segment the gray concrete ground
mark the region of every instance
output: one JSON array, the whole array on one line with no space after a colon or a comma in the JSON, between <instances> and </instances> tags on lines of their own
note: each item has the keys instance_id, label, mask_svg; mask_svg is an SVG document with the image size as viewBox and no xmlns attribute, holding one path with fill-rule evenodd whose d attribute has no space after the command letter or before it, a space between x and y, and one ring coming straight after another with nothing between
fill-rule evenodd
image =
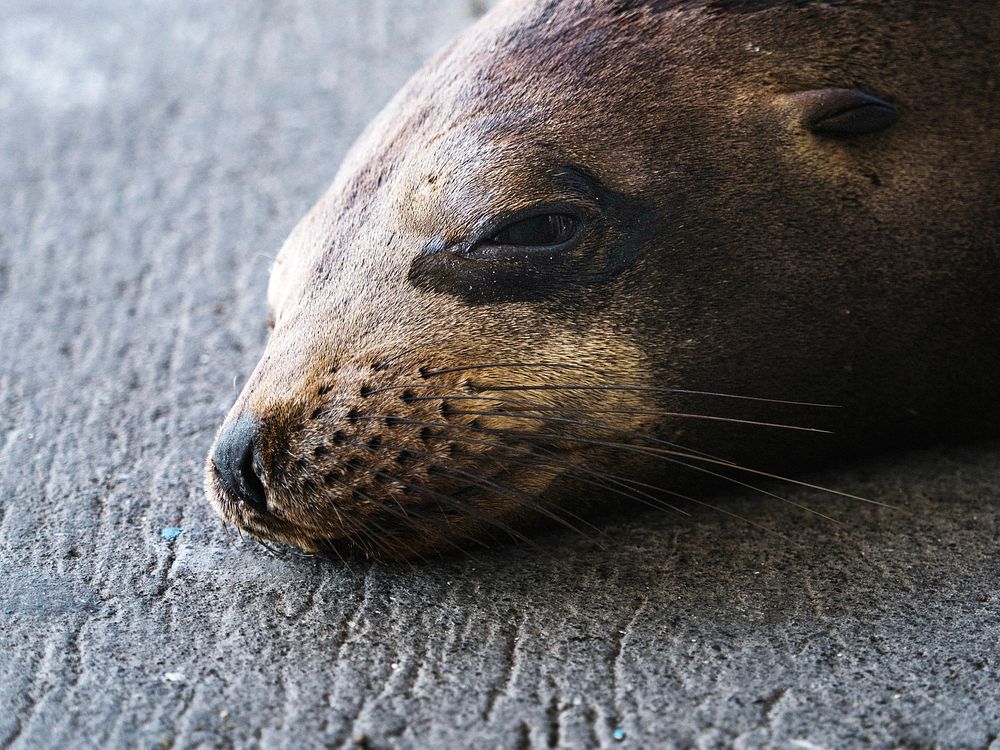
<instances>
[{"instance_id":1,"label":"gray concrete ground","mask_svg":"<svg viewBox=\"0 0 1000 750\"><path fill-rule=\"evenodd\" d=\"M543 539L548 555L520 547L417 566L342 565L289 556L274 558L252 542L226 538L201 493L201 465L211 437L264 340L263 294L269 263L282 238L329 181L350 139L417 65L482 10L468 0L314 0L261 1L4 0L0 13L0 748L555 748L1000 748L1000 490L1000 446L993 444L884 458L826 473L823 482L906 508L896 511L801 490L789 494L840 519L838 526L771 499L742 494L718 500L725 509L781 530L781 537L706 508L685 519L651 514L616 523L599 542L553 533Z\"/></svg>"}]
</instances>

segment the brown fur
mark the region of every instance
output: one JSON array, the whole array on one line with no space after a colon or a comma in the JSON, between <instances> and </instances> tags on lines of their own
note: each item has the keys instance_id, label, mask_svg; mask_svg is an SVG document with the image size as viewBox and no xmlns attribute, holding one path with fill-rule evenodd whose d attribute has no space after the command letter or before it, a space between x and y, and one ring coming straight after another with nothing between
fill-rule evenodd
<instances>
[{"instance_id":1,"label":"brown fur","mask_svg":"<svg viewBox=\"0 0 1000 750\"><path fill-rule=\"evenodd\" d=\"M223 517L257 536L313 550L346 543L374 556L399 556L444 550L498 526L507 533L549 513L578 509L597 472L679 487L692 471L640 452L595 444L601 441L650 446L644 434L753 466L786 472L834 456L949 435L995 433L998 417L1000 243L997 64L1000 19L996 3L814 2L567 0L505 3L469 30L413 78L358 140L329 191L294 230L276 261L267 298L275 326L265 352L228 420L250 412L259 422L269 512L256 514L226 495L208 466L208 495ZM539 202L564 198L557 177L568 164L587 171L610 196L578 252L533 276L519 268L492 269L423 250L462 241L484 221ZM886 131L840 140L808 133L796 93L828 87L857 88L896 104L900 120ZM836 433L818 435L661 414L662 411L814 424ZM839 405L828 409L627 388L692 389ZM498 367L434 374L439 369L510 362L551 363L548 367ZM619 390L497 390L512 386L613 386ZM614 431L532 418L557 414L614 427ZM505 398L532 402L528 413L511 413Z\"/></svg>"}]
</instances>

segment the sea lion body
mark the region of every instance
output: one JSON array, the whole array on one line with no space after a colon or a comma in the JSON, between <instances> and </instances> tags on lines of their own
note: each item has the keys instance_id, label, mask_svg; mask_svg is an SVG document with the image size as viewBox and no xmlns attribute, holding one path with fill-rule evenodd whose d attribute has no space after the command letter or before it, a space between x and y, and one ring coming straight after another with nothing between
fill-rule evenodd
<instances>
[{"instance_id":1,"label":"sea lion body","mask_svg":"<svg viewBox=\"0 0 1000 750\"><path fill-rule=\"evenodd\" d=\"M207 464L207 493L224 518L257 536L313 550L349 545L376 557L447 550L492 529L513 535L535 519L577 513L587 499L646 496L650 484L672 490L712 471L747 478L717 461L783 474L839 456L931 439L998 433L1000 359L1000 140L997 136L1000 12L994 2L973 2L956 11L935 3L778 2L726 0L509 2L492 11L416 75L354 144L329 191L296 227L277 258L267 296L274 327L263 356L226 421ZM747 422L821 428L811 433Z\"/></svg>"}]
</instances>

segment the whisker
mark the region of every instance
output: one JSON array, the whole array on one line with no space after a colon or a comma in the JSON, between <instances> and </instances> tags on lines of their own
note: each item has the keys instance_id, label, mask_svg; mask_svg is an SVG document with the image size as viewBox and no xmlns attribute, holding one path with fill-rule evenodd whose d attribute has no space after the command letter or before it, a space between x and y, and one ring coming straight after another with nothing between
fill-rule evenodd
<instances>
[{"instance_id":1,"label":"whisker","mask_svg":"<svg viewBox=\"0 0 1000 750\"><path fill-rule=\"evenodd\" d=\"M718 392L651 386L601 385L588 385L580 384L558 385L549 384L545 385L503 385L480 388L482 392L504 391L508 392L525 391L593 391L658 393L682 395L709 396L728 399L786 405L830 409L839 409L840 405L791 400L774 399ZM392 391L422 389L442 390L442 386L431 383L409 383L383 386L369 391L368 396ZM467 397L476 398L475 394L466 394ZM477 396L484 399L489 397Z\"/></svg>"},{"instance_id":2,"label":"whisker","mask_svg":"<svg viewBox=\"0 0 1000 750\"><path fill-rule=\"evenodd\" d=\"M356 529L352 530L345 538L351 545L363 553L364 559L371 561L374 557L376 548L378 547L377 540L365 522L358 521Z\"/></svg>"},{"instance_id":3,"label":"whisker","mask_svg":"<svg viewBox=\"0 0 1000 750\"><path fill-rule=\"evenodd\" d=\"M727 475L711 471L706 469L702 469L703 472L715 477L723 479L734 484L773 498L800 509L820 517L838 526L842 526L841 522L834 518L816 510L804 504L799 503L765 489L736 479ZM632 479L627 479L625 481L642 485L640 486L655 487ZM691 499L684 495L679 495L679 493L672 493L686 499ZM697 469L700 467L688 467L693 469ZM678 461L679 464L686 465Z\"/></svg>"},{"instance_id":4,"label":"whisker","mask_svg":"<svg viewBox=\"0 0 1000 750\"><path fill-rule=\"evenodd\" d=\"M410 530L420 530L424 539L436 542L437 537L432 537L427 534L426 530L414 525L414 520L419 521L427 518L423 513L416 513L412 516L396 498L392 498L399 510L397 511L379 502L369 494L357 490L359 496L371 503L380 507L382 511L407 525ZM464 554L474 562L478 559L468 550L447 536L443 541L455 550ZM458 536L463 540L477 544L485 549L490 548L472 535L459 532ZM385 478L403 481L384 473L368 470L360 465L354 468ZM410 554L419 557L422 562L427 563L427 559L408 544L403 544L404 549ZM394 537L386 532L385 528L379 524L374 519L368 518L384 536L392 537L393 542L399 542L398 538ZM339 480L334 480L348 489L355 491L349 484Z\"/></svg>"},{"instance_id":5,"label":"whisker","mask_svg":"<svg viewBox=\"0 0 1000 750\"><path fill-rule=\"evenodd\" d=\"M429 439L438 439L496 448L524 454L536 460L533 461L518 461L505 456L502 460L527 466L536 466L540 465L570 468L609 482L620 485L625 481L631 481L613 474L602 472L571 462L554 459L538 460L537 450L539 446L535 446L536 450L530 450L498 442L453 435L429 435ZM640 494L653 501L654 505L636 497L631 493L624 493L620 490L588 480L578 475L568 474L574 479L612 492L661 510L668 509L686 516L691 514L645 492ZM405 420L409 423L429 426L456 427L448 423L419 420ZM468 425L463 425L459 427L483 431ZM431 454L406 448L412 452ZM659 491L670 493L659 488L653 488Z\"/></svg>"},{"instance_id":6,"label":"whisker","mask_svg":"<svg viewBox=\"0 0 1000 750\"><path fill-rule=\"evenodd\" d=\"M680 493L670 493L676 496L720 513L734 518L753 527L778 537L788 542L795 544L794 540L772 528L754 521L746 517L724 508Z\"/></svg>"},{"instance_id":7,"label":"whisker","mask_svg":"<svg viewBox=\"0 0 1000 750\"><path fill-rule=\"evenodd\" d=\"M332 475L328 475L324 479L328 478L351 492L357 492L360 497L377 505L382 505L372 498L359 490L355 490L350 484ZM396 497L391 498L401 513L401 520L408 521L409 517L407 511L398 500ZM350 441L355 444L361 445L360 441Z\"/></svg>"},{"instance_id":8,"label":"whisker","mask_svg":"<svg viewBox=\"0 0 1000 750\"><path fill-rule=\"evenodd\" d=\"M427 370L422 373L424 377L430 377L448 373L461 372L473 370L504 368L508 369L519 368L534 368L582 370L599 374L603 376L610 375L607 371L602 370L586 365L578 363L560 363L515 361L513 362L483 363L470 365Z\"/></svg>"},{"instance_id":9,"label":"whisker","mask_svg":"<svg viewBox=\"0 0 1000 750\"><path fill-rule=\"evenodd\" d=\"M670 490L668 490L651 485L626 478L621 478L621 483L635 484L646 487L701 506L706 507L744 522L749 525L793 543L796 543L785 535L765 525L755 522L750 519L723 508L685 494ZM632 488L634 492L639 493L642 497L637 497L632 494L619 491L612 487L570 474L569 476L574 479L597 487L604 490L607 490L621 494L630 499L643 501L643 497L653 501L643 503L657 510L669 509L690 517L691 514L648 493ZM501 444L494 444L500 447L509 449L513 446L508 446ZM515 463L530 465L530 463L521 461ZM804 506L799 506L806 510L812 510ZM753 486L740 483L749 488ZM593 473L599 475L602 473L590 471ZM772 495L779 499L784 499L776 495ZM831 518L834 523L838 523L836 520ZM823 515L813 510L818 515ZM477 442L487 442L485 441L474 441ZM792 503L794 506L799 504ZM447 436L439 436L443 438Z\"/></svg>"},{"instance_id":10,"label":"whisker","mask_svg":"<svg viewBox=\"0 0 1000 750\"><path fill-rule=\"evenodd\" d=\"M772 399L711 391L652 386L592 385L570 386L543 385L545 386L523 386L529 390L564 390L568 389L619 390L634 390L712 396L727 398L823 408L839 408L834 405L790 400ZM488 369L507 369L526 368L563 369L583 370L605 376L609 375L608 371L580 363L513 361L509 362L478 363L461 366L424 370L421 375L428 377L448 373ZM518 386L500 386L488 390L502 390L523 388Z\"/></svg>"},{"instance_id":11,"label":"whisker","mask_svg":"<svg viewBox=\"0 0 1000 750\"><path fill-rule=\"evenodd\" d=\"M438 470L445 474L453 477L464 476L470 479L478 486L492 485L498 491L514 499L509 493L510 489L490 481L486 478L462 471L452 469L448 469L438 466ZM532 506L521 500L522 505L528 507L588 539L593 541L593 537L559 516L540 506ZM479 518L487 521L494 524L494 519L487 516ZM463 510L472 507L465 504L460 505ZM594 527L595 531L600 532L598 528ZM520 493L526 497L529 497L524 493Z\"/></svg>"},{"instance_id":12,"label":"whisker","mask_svg":"<svg viewBox=\"0 0 1000 750\"><path fill-rule=\"evenodd\" d=\"M372 369L375 373L385 369L388 365L417 350L420 347L413 347L398 353L384 360L378 362L373 365Z\"/></svg>"},{"instance_id":13,"label":"whisker","mask_svg":"<svg viewBox=\"0 0 1000 750\"><path fill-rule=\"evenodd\" d=\"M593 540L592 536L571 523L551 509L535 503L533 497L517 488L498 484L494 479L486 475L478 475L455 468L435 464L436 469L447 475L454 477L464 477L473 481L478 486L489 486L515 500L525 507L545 516L584 537ZM583 518L567 509L562 509L570 517L601 535L602 530ZM432 452L415 450L404 446L395 446L383 443L383 447L400 450L408 450L411 454L435 457ZM364 446L362 441L349 441L349 444ZM392 478L398 481L406 481L394 476Z\"/></svg>"},{"instance_id":14,"label":"whisker","mask_svg":"<svg viewBox=\"0 0 1000 750\"><path fill-rule=\"evenodd\" d=\"M509 434L531 438L537 437L586 443L625 450L630 452L654 456L662 456L664 460L706 473L710 473L702 467L693 466L677 459L683 458L716 464L733 469L844 497L895 510L900 510L892 505L833 489L736 464L732 462L717 458L654 447L638 447L623 443L587 439L575 436L540 433L526 433L510 432ZM717 476L735 481L724 475ZM485 428L478 428L488 432Z\"/></svg>"},{"instance_id":15,"label":"whisker","mask_svg":"<svg viewBox=\"0 0 1000 750\"><path fill-rule=\"evenodd\" d=\"M479 440L462 436L432 435L428 437L437 437L458 442L483 445L496 448L501 448L505 450L525 453L533 457L538 456L535 452L524 449L519 449L515 446L484 440ZM681 514L686 516L690 514L663 500L643 492L638 493L649 498L654 504L650 507L654 507L660 510L667 508ZM622 483L610 477L613 475L605 475L601 472L596 471L570 462L559 462L560 464L565 465L592 475L604 478L617 484ZM442 422L431 422L415 420L411 420L413 423L448 427L452 426ZM609 490L618 494L623 494L621 491L605 485L596 485L603 489ZM640 498L636 498L632 493L624 495L630 499L638 499L643 502ZM529 466L537 466L537 462L528 463L524 462L514 462L517 463L523 463ZM573 477L581 481L588 481L578 477ZM504 460L511 460L505 457ZM464 509L466 506L459 506ZM633 493L638 491L633 489ZM651 504L647 502L643 504Z\"/></svg>"},{"instance_id":16,"label":"whisker","mask_svg":"<svg viewBox=\"0 0 1000 750\"><path fill-rule=\"evenodd\" d=\"M490 412L464 411L456 411L451 413L460 414L491 416L504 416L516 419L527 419L551 423L593 428L613 432L625 437L632 437L692 453L700 454L720 461L724 460L701 451L696 450L640 432L619 428L609 424L543 415L523 414L514 414L500 411Z\"/></svg>"},{"instance_id":17,"label":"whisker","mask_svg":"<svg viewBox=\"0 0 1000 750\"><path fill-rule=\"evenodd\" d=\"M722 459L653 447L638 447L627 444L585 439L574 436L567 436L539 433L524 433L529 437L533 435L558 440L569 440L575 442L583 442L653 456L662 456L664 460L738 483L734 478L712 472L702 467L698 467L679 460L681 458L717 464L735 470L753 474L843 497L895 510L900 510L896 506L833 489L740 465ZM754 486L753 488L761 492L767 492ZM666 458L671 455L675 458Z\"/></svg>"},{"instance_id":18,"label":"whisker","mask_svg":"<svg viewBox=\"0 0 1000 750\"><path fill-rule=\"evenodd\" d=\"M341 563L347 568L349 572L353 574L353 570L350 565L346 558L342 555L338 547L331 545L328 542L327 545L323 550L328 552L332 551L336 556Z\"/></svg>"},{"instance_id":19,"label":"whisker","mask_svg":"<svg viewBox=\"0 0 1000 750\"><path fill-rule=\"evenodd\" d=\"M624 431L609 425L591 422L539 415L511 415L511 417L529 419L598 428L618 433L627 436L631 436L652 441L657 444L685 451L691 450L695 453L701 453L672 442L631 431ZM379 415L359 415L355 416L355 421L380 420L391 419L397 424L414 424L430 426L463 427L467 425L458 425L448 422L438 422L413 419L391 415ZM495 434L507 433L517 435L524 434L511 431L484 428L477 428Z\"/></svg>"},{"instance_id":20,"label":"whisker","mask_svg":"<svg viewBox=\"0 0 1000 750\"><path fill-rule=\"evenodd\" d=\"M677 491L669 490L636 480L627 478L622 478L623 483L643 487L675 497L708 508L737 519L749 525L779 537L794 544L795 541L769 527L751 520L726 509ZM671 504L670 508L677 510L690 518L691 514L676 508Z\"/></svg>"},{"instance_id":21,"label":"whisker","mask_svg":"<svg viewBox=\"0 0 1000 750\"><path fill-rule=\"evenodd\" d=\"M659 457L663 460L705 473L715 474L701 467L693 466L679 460L681 458L702 461L753 474L884 507L889 509L898 510L895 506L848 493L763 471L753 469L722 459L680 451L653 447L640 447L629 444L585 438L573 435L564 435L505 430L496 430L469 425L457 425L445 422L399 419L399 423L423 424L454 429L469 429L489 434L514 436L529 439L540 439L560 440L618 449L642 455ZM717 475L722 478L735 481L725 475ZM656 438L647 438L655 442Z\"/></svg>"},{"instance_id":22,"label":"whisker","mask_svg":"<svg viewBox=\"0 0 1000 750\"><path fill-rule=\"evenodd\" d=\"M253 536L254 541L261 547L266 550L269 555L273 558L280 559L281 555L279 554L277 549L268 543L261 539Z\"/></svg>"},{"instance_id":23,"label":"whisker","mask_svg":"<svg viewBox=\"0 0 1000 750\"><path fill-rule=\"evenodd\" d=\"M773 423L716 416L677 412L668 410L646 409L586 409L589 414L626 414L635 415L688 417L697 419L712 420L825 434L835 434L830 430L780 423ZM510 411L534 411L570 414L579 413L576 409L535 401L489 396L464 394L441 396L412 396L409 402L426 401L482 401L512 405ZM471 415L480 414L488 416L493 413L454 410L450 413ZM683 449L706 455L712 455L700 450L687 447Z\"/></svg>"},{"instance_id":24,"label":"whisker","mask_svg":"<svg viewBox=\"0 0 1000 750\"><path fill-rule=\"evenodd\" d=\"M660 444L675 445L656 438L631 431L621 430L609 425L568 419L547 417L538 415L517 415L500 412L455 411L451 413L459 414L489 416L506 416L517 418L535 419L547 422L564 423L579 426L593 427L621 433L622 435L633 436ZM808 506L727 476L713 473L713 475L726 479L734 483L765 494L825 519L837 525L841 525L839 521ZM730 465L735 469L741 469L745 468L725 460L703 454L726 465Z\"/></svg>"},{"instance_id":25,"label":"whisker","mask_svg":"<svg viewBox=\"0 0 1000 750\"><path fill-rule=\"evenodd\" d=\"M717 392L652 386L594 385L577 385L521 385L491 386L485 390L494 391L593 391L648 392L706 396L777 404L823 408L841 408L837 405L788 400L774 399Z\"/></svg>"},{"instance_id":26,"label":"whisker","mask_svg":"<svg viewBox=\"0 0 1000 750\"><path fill-rule=\"evenodd\" d=\"M607 385L592 385L572 384L570 385L497 385L479 389L483 393L494 391L613 391L643 393L662 393L692 396L707 396L790 406L805 406L821 409L841 409L838 404L821 404L808 401L795 401L754 396L744 396L732 393L720 393L712 391L699 391L682 388L671 388L655 386ZM444 398L491 400L490 396L473 394L433 383L398 383L373 389L367 393L370 396L391 391L428 390L444 391L463 394L459 396L433 396L429 397L413 396L413 401L425 401Z\"/></svg>"},{"instance_id":27,"label":"whisker","mask_svg":"<svg viewBox=\"0 0 1000 750\"><path fill-rule=\"evenodd\" d=\"M525 492L499 485L488 477L453 468L442 470L452 476L464 477L481 487L491 487L514 500L523 506L538 513L563 526L591 541L597 541L592 535L582 530L552 510L540 504L533 502L533 498ZM602 530L584 519L568 510L563 509L567 515L593 530L600 536ZM517 497L508 493L517 492Z\"/></svg>"},{"instance_id":28,"label":"whisker","mask_svg":"<svg viewBox=\"0 0 1000 750\"><path fill-rule=\"evenodd\" d=\"M352 487L347 483L335 477L331 476L329 478L346 489L353 493L357 493L359 497L379 506L383 511L407 523L411 523L411 520L404 510L399 506L402 512L398 513L391 508L386 507L384 503L379 503L365 493ZM391 536L384 528L371 518L368 518L363 521L359 519L355 522L358 524L369 523L373 524L384 537L370 537L375 544L379 544L385 541L391 541ZM409 545L405 545L407 552L420 558L422 562L427 563L427 559L422 556L418 553Z\"/></svg>"},{"instance_id":29,"label":"whisker","mask_svg":"<svg viewBox=\"0 0 1000 750\"><path fill-rule=\"evenodd\" d=\"M301 559L314 559L318 556L314 554L302 551L291 546L285 545L281 550L260 538L254 537L255 541L261 546L265 548L273 557L280 558L284 555L289 555Z\"/></svg>"},{"instance_id":30,"label":"whisker","mask_svg":"<svg viewBox=\"0 0 1000 750\"><path fill-rule=\"evenodd\" d=\"M384 473L369 467L360 466L356 469L382 477L392 481L398 481L416 491L443 502L450 507L470 514L478 519L499 529L514 538L524 542L533 547L537 546L531 539L507 525L480 512L477 508L463 504L449 496L405 479Z\"/></svg>"},{"instance_id":31,"label":"whisker","mask_svg":"<svg viewBox=\"0 0 1000 750\"><path fill-rule=\"evenodd\" d=\"M358 532L367 540L367 544L360 545L367 559L372 560L378 559L380 551L390 550L397 553L402 549L407 557L406 561L412 570L417 570L408 557L418 557L423 564L429 564L428 560L407 543L398 539L383 526L373 519L358 520ZM352 543L357 545L360 540L351 534L348 538Z\"/></svg>"},{"instance_id":32,"label":"whisker","mask_svg":"<svg viewBox=\"0 0 1000 750\"><path fill-rule=\"evenodd\" d=\"M758 426L824 434L833 434L832 431L818 428L805 427L786 424L690 413L657 410L621 409L598 409L596 410L588 410L589 413L604 414L624 414L654 416L664 416L726 422L754 426ZM518 415L510 412L504 411L489 412L485 411L456 411L450 413L464 415L497 416L508 416L519 419ZM578 424L589 425L595 425L595 423L584 423ZM525 407L526 411L532 407ZM520 418L533 418L529 416Z\"/></svg>"},{"instance_id":33,"label":"whisker","mask_svg":"<svg viewBox=\"0 0 1000 750\"><path fill-rule=\"evenodd\" d=\"M822 486L763 471L732 463L706 457L688 455L656 448L648 448L649 451L661 452L685 458L724 465L735 470L746 472L807 488L855 500L897 511L901 510L899 507L883 502ZM700 468L691 466L683 462L677 461L683 465L687 465L691 468Z\"/></svg>"}]
</instances>

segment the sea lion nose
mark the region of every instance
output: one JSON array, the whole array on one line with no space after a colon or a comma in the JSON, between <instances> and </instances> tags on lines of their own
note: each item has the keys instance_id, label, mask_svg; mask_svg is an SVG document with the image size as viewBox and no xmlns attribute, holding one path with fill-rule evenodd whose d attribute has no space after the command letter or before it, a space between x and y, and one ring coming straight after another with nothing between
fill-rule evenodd
<instances>
[{"instance_id":1,"label":"sea lion nose","mask_svg":"<svg viewBox=\"0 0 1000 750\"><path fill-rule=\"evenodd\" d=\"M267 509L265 488L261 477L263 473L258 454L260 431L259 423L249 415L245 414L237 420L224 428L218 439L212 457L212 462L219 480L227 491L252 509L262 513Z\"/></svg>"}]
</instances>

